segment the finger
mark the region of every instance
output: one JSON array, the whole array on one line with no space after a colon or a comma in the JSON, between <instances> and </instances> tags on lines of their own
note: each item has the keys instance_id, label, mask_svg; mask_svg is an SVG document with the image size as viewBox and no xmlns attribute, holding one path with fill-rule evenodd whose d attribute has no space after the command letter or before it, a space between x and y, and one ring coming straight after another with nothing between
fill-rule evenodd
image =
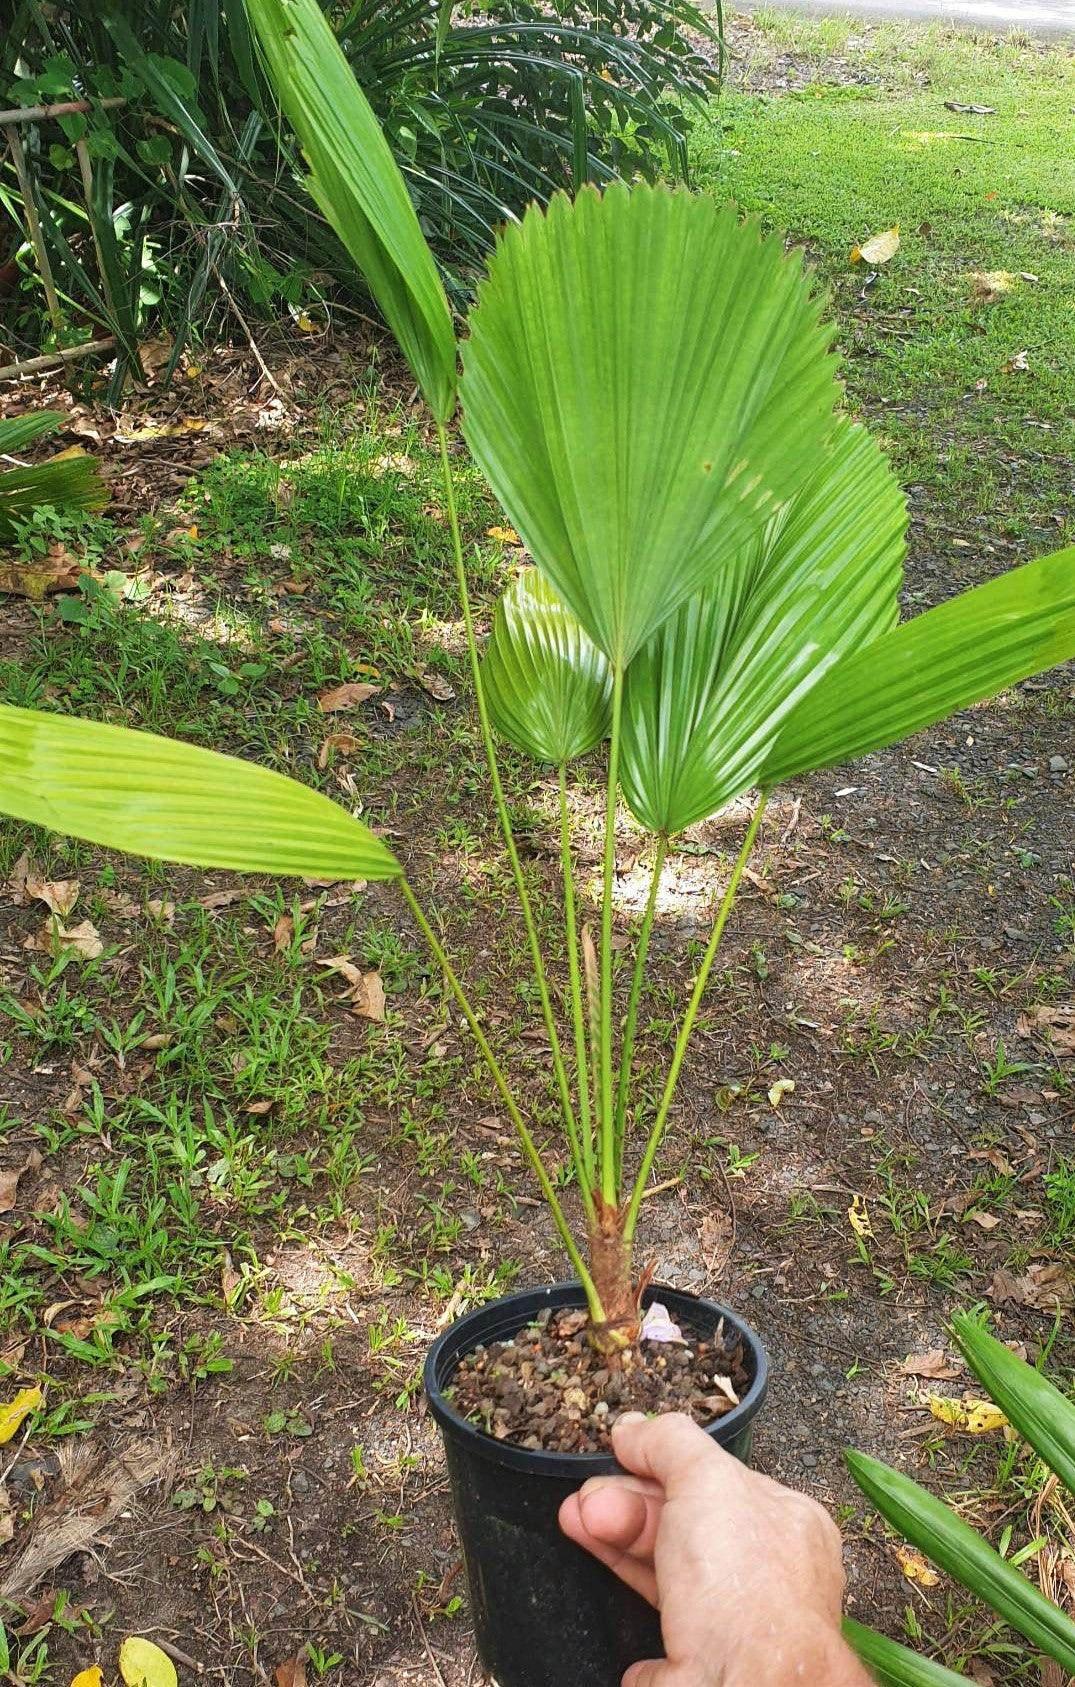
<instances>
[{"instance_id":1,"label":"finger","mask_svg":"<svg viewBox=\"0 0 1075 1687\"><path fill-rule=\"evenodd\" d=\"M656 1578L652 1563L648 1564L633 1557L631 1553L603 1541L590 1534L582 1520L579 1495L572 1495L562 1505L559 1516L561 1529L568 1537L616 1574L618 1578L654 1606L658 1604Z\"/></svg>"},{"instance_id":2,"label":"finger","mask_svg":"<svg viewBox=\"0 0 1075 1687\"><path fill-rule=\"evenodd\" d=\"M626 1414L614 1425L612 1433L613 1450L620 1463L632 1473L659 1482L669 1495L691 1488L696 1484L700 1464L711 1468L721 1460L732 1466L735 1461L688 1416L676 1413L648 1419L638 1414Z\"/></svg>"},{"instance_id":3,"label":"finger","mask_svg":"<svg viewBox=\"0 0 1075 1687\"><path fill-rule=\"evenodd\" d=\"M663 1493L648 1494L626 1486L618 1487L611 1485L579 1496L582 1524L592 1536L606 1544L617 1547L643 1562L652 1564L656 1541L665 1502Z\"/></svg>"},{"instance_id":4,"label":"finger","mask_svg":"<svg viewBox=\"0 0 1075 1687\"><path fill-rule=\"evenodd\" d=\"M647 1660L631 1666L622 1677L621 1687L702 1687L702 1683L711 1679L702 1668L681 1662L675 1663L665 1660Z\"/></svg>"}]
</instances>

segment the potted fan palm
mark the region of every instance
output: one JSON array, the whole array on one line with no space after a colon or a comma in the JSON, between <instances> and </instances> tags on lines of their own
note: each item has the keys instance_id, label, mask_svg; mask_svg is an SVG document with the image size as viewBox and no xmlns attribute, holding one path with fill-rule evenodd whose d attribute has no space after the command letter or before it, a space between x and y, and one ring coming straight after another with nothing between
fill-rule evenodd
<instances>
[{"instance_id":1,"label":"potted fan palm","mask_svg":"<svg viewBox=\"0 0 1075 1687\"><path fill-rule=\"evenodd\" d=\"M682 191L622 186L561 198L505 230L458 345L440 281L395 164L315 0L246 0L284 107L311 166L310 190L360 263L433 414L444 472L446 507L491 789L526 931L573 1179L565 1195L436 928L387 844L333 801L281 775L168 740L40 713L0 708L0 810L113 847L174 861L260 872L391 880L396 884L474 1038L548 1210L573 1276L478 1309L448 1331L429 1356L426 1386L445 1440L482 1658L502 1687L613 1687L624 1666L660 1648L654 1614L558 1532L558 1502L591 1472L611 1468L607 1431L619 1410L686 1408L744 1457L767 1379L759 1340L736 1313L649 1283L639 1219L703 996L771 791L780 783L884 745L1075 654L1075 549L1029 564L901 625L897 619L906 530L905 502L883 455L865 431L841 415L830 332L799 259L714 202ZM751 791L757 794L741 846L724 883L656 1106L638 1099L631 1073L662 870L674 837ZM547 964L500 777L497 737L545 766L558 794L566 961L562 978ZM504 593L482 653L475 628L452 482L450 428L460 404L465 440L533 560ZM652 838L651 882L623 1000L613 974L613 894L620 804ZM568 768L581 757L604 776L604 842L596 940L581 916L568 803Z\"/></svg>"}]
</instances>

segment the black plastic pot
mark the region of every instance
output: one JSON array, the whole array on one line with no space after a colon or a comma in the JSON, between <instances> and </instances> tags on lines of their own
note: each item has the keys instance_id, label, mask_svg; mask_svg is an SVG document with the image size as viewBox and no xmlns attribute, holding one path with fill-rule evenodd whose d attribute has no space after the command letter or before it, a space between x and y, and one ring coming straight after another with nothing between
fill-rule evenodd
<instances>
[{"instance_id":1,"label":"black plastic pot","mask_svg":"<svg viewBox=\"0 0 1075 1687\"><path fill-rule=\"evenodd\" d=\"M459 1415L445 1394L460 1359L480 1345L512 1338L544 1309L585 1304L577 1282L517 1292L465 1316L439 1339L427 1357L424 1380L430 1406L442 1430L458 1528L466 1562L472 1613L481 1660L500 1687L618 1687L625 1668L642 1659L663 1656L659 1622L653 1609L596 1560L561 1534L557 1515L562 1501L591 1476L613 1473L619 1468L611 1455L549 1454L498 1441ZM766 1396L768 1373L766 1354L756 1333L728 1308L655 1284L643 1299L662 1301L684 1328L710 1332L723 1315L727 1331L743 1340L750 1387L739 1405L712 1425L708 1433L737 1458L749 1462L754 1422Z\"/></svg>"}]
</instances>

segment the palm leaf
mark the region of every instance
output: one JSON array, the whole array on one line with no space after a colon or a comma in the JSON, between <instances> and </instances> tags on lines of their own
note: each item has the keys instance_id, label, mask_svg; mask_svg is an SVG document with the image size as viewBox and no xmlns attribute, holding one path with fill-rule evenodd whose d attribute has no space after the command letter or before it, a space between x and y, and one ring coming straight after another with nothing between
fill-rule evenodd
<instances>
[{"instance_id":1,"label":"palm leaf","mask_svg":"<svg viewBox=\"0 0 1075 1687\"><path fill-rule=\"evenodd\" d=\"M529 568L510 585L500 601L483 663L486 696L495 725L515 747L543 762L562 765L592 749L609 731L611 677L606 659L538 571Z\"/></svg>"},{"instance_id":2,"label":"palm leaf","mask_svg":"<svg viewBox=\"0 0 1075 1687\"><path fill-rule=\"evenodd\" d=\"M0 706L0 813L113 849L191 865L314 877L389 879L402 870L386 846L366 827L325 796L281 774L249 762L151 734L36 711Z\"/></svg>"},{"instance_id":3,"label":"palm leaf","mask_svg":"<svg viewBox=\"0 0 1075 1687\"><path fill-rule=\"evenodd\" d=\"M796 498L747 546L727 559L714 584L668 619L630 665L626 679L622 779L627 801L640 822L656 832L675 833L716 811L754 783L787 715L842 653L876 637L894 623L905 548L906 502L884 455L864 430L843 421L824 462Z\"/></svg>"},{"instance_id":4,"label":"palm leaf","mask_svg":"<svg viewBox=\"0 0 1075 1687\"><path fill-rule=\"evenodd\" d=\"M845 1638L882 1687L966 1687L966 1678L846 1617L842 1626Z\"/></svg>"},{"instance_id":5,"label":"palm leaf","mask_svg":"<svg viewBox=\"0 0 1075 1687\"><path fill-rule=\"evenodd\" d=\"M763 768L760 781L767 787L808 771L848 760L887 745L1075 655L1075 550L1075 546L1011 571L914 618L836 663L792 713Z\"/></svg>"},{"instance_id":6,"label":"palm leaf","mask_svg":"<svg viewBox=\"0 0 1075 1687\"><path fill-rule=\"evenodd\" d=\"M478 462L538 564L589 634L615 665L625 665L642 644L804 482L829 431L837 392L829 339L798 259L710 200L674 190L615 185L602 194L589 187L573 202L557 194L545 214L534 207L503 235L472 314L461 385L465 433Z\"/></svg>"},{"instance_id":7,"label":"palm leaf","mask_svg":"<svg viewBox=\"0 0 1075 1687\"><path fill-rule=\"evenodd\" d=\"M1039 1371L1011 1351L965 1313L951 1320L956 1340L968 1363L988 1394L1069 1491L1075 1495L1075 1405Z\"/></svg>"},{"instance_id":8,"label":"palm leaf","mask_svg":"<svg viewBox=\"0 0 1075 1687\"><path fill-rule=\"evenodd\" d=\"M311 170L308 186L315 200L361 270L436 418L446 422L455 407L457 349L446 296L402 177L373 112L337 42L317 0L246 0L248 13L259 36L279 100L299 140Z\"/></svg>"},{"instance_id":9,"label":"palm leaf","mask_svg":"<svg viewBox=\"0 0 1075 1687\"><path fill-rule=\"evenodd\" d=\"M1010 1565L970 1526L941 1501L907 1477L862 1453L850 1451L845 1455L855 1481L886 1520L906 1538L1039 1649L1055 1660L1069 1675L1075 1673L1075 1624L1021 1573Z\"/></svg>"},{"instance_id":10,"label":"palm leaf","mask_svg":"<svg viewBox=\"0 0 1075 1687\"><path fill-rule=\"evenodd\" d=\"M47 411L37 411L10 418L0 419L0 456L20 450L35 439L45 434L53 432L67 420L62 413Z\"/></svg>"},{"instance_id":11,"label":"palm leaf","mask_svg":"<svg viewBox=\"0 0 1075 1687\"><path fill-rule=\"evenodd\" d=\"M73 448L39 464L0 470L0 539L11 538L17 520L27 518L35 508L49 504L55 508L94 510L102 508L108 501L108 490L101 477L97 460L79 448Z\"/></svg>"}]
</instances>

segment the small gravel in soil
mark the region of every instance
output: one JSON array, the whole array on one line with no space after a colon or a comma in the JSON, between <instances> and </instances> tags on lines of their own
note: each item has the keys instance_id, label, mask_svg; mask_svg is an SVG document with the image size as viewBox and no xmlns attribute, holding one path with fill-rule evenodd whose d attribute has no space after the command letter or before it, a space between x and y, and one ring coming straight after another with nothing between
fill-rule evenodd
<instances>
[{"instance_id":1,"label":"small gravel in soil","mask_svg":"<svg viewBox=\"0 0 1075 1687\"><path fill-rule=\"evenodd\" d=\"M460 1362L448 1394L459 1413L494 1437L533 1450L580 1453L609 1451L611 1426L626 1412L684 1412L705 1426L732 1409L749 1387L742 1342L735 1340L726 1348L722 1325L707 1337L688 1331L689 1345L645 1340L623 1354L620 1368L612 1368L587 1337L584 1311L545 1312L512 1340L477 1348Z\"/></svg>"}]
</instances>

